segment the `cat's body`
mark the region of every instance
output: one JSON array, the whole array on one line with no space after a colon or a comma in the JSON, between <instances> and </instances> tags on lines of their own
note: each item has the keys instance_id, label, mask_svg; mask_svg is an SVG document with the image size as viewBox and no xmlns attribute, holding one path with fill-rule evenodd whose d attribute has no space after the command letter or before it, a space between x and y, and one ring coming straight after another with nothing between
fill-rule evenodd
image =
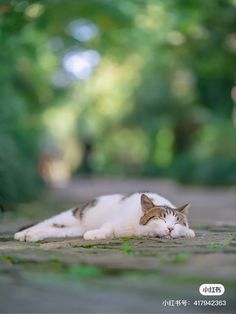
<instances>
[{"instance_id":1,"label":"cat's body","mask_svg":"<svg viewBox=\"0 0 236 314\"><path fill-rule=\"evenodd\" d=\"M79 237L83 236L85 240L92 240L128 236L154 236L175 238L180 237L194 237L194 231L188 228L187 211L189 204L176 209L172 203L163 197L155 193L135 193L130 195L113 194L99 197L92 201L82 206L71 209L15 234L15 239L22 241L38 241L47 238L58 237L62 238L67 237Z\"/></svg>"}]
</instances>

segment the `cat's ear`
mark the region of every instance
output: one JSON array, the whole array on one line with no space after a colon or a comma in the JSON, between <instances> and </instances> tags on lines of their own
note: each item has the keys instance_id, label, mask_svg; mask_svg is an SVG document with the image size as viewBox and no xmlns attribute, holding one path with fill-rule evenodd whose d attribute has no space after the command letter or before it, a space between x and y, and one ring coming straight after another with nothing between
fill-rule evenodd
<instances>
[{"instance_id":1,"label":"cat's ear","mask_svg":"<svg viewBox=\"0 0 236 314\"><path fill-rule=\"evenodd\" d=\"M177 208L176 210L181 213L187 215L190 207L191 207L191 203L188 203L184 205Z\"/></svg>"},{"instance_id":2,"label":"cat's ear","mask_svg":"<svg viewBox=\"0 0 236 314\"><path fill-rule=\"evenodd\" d=\"M149 210L154 207L155 207L155 206L152 201L146 194L142 194L141 197L141 205L143 213L147 212Z\"/></svg>"}]
</instances>

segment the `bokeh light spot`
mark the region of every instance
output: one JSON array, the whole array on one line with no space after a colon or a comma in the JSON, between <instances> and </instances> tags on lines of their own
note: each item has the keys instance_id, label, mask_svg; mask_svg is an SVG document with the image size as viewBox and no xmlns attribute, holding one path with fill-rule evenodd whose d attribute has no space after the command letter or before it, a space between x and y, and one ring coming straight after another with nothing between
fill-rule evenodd
<instances>
[{"instance_id":1,"label":"bokeh light spot","mask_svg":"<svg viewBox=\"0 0 236 314\"><path fill-rule=\"evenodd\" d=\"M65 54L65 55L63 59L63 65L66 71L70 72L71 73L78 79L83 80L88 79L91 75L94 67L98 64L100 60L100 56L98 52L94 50L89 50L81 51L77 50L79 51L71 51Z\"/></svg>"},{"instance_id":2,"label":"bokeh light spot","mask_svg":"<svg viewBox=\"0 0 236 314\"><path fill-rule=\"evenodd\" d=\"M74 20L69 23L66 29L67 33L68 33L74 38L79 41L85 42L90 40L97 36L97 35L99 31L98 27L94 24L85 19L76 19L78 20Z\"/></svg>"}]
</instances>

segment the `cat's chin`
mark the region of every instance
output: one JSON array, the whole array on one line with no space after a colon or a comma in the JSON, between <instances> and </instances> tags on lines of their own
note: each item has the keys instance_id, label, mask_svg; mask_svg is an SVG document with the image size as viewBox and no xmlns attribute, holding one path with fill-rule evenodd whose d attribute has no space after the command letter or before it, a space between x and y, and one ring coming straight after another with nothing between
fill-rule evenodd
<instances>
[{"instance_id":1,"label":"cat's chin","mask_svg":"<svg viewBox=\"0 0 236 314\"><path fill-rule=\"evenodd\" d=\"M172 239L171 235L156 235L155 237L159 239Z\"/></svg>"},{"instance_id":2,"label":"cat's chin","mask_svg":"<svg viewBox=\"0 0 236 314\"><path fill-rule=\"evenodd\" d=\"M162 236L162 238L167 239L172 239L171 235L166 235Z\"/></svg>"}]
</instances>

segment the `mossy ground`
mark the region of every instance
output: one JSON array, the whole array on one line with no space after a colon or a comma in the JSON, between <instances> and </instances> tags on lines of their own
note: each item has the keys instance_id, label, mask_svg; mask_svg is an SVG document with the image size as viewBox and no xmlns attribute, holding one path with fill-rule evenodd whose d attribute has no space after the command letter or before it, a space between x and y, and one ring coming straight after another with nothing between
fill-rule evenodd
<instances>
[{"instance_id":1,"label":"mossy ground","mask_svg":"<svg viewBox=\"0 0 236 314\"><path fill-rule=\"evenodd\" d=\"M13 231L22 225L32 222L32 218L40 218L47 216L45 212L41 212L37 215L39 208L47 205L45 199L33 207L34 217L29 205L22 216L17 213L8 214L2 224L2 230L0 234L0 312L37 313L170 313L202 313L207 311L224 313L229 312L235 312L235 305L234 296L236 291L235 282L235 256L236 250L235 229L232 225L225 223L219 224L211 223L195 225L196 239L183 239L167 240L155 238L125 238L102 241L86 241L82 239L53 239L32 243L18 242L13 240ZM220 283L224 285L226 290L224 295L219 298L227 301L227 307L204 308L194 307L192 301L205 299L199 292L199 286L203 283ZM189 306L167 308L161 303L165 300L190 300Z\"/></svg>"}]
</instances>

